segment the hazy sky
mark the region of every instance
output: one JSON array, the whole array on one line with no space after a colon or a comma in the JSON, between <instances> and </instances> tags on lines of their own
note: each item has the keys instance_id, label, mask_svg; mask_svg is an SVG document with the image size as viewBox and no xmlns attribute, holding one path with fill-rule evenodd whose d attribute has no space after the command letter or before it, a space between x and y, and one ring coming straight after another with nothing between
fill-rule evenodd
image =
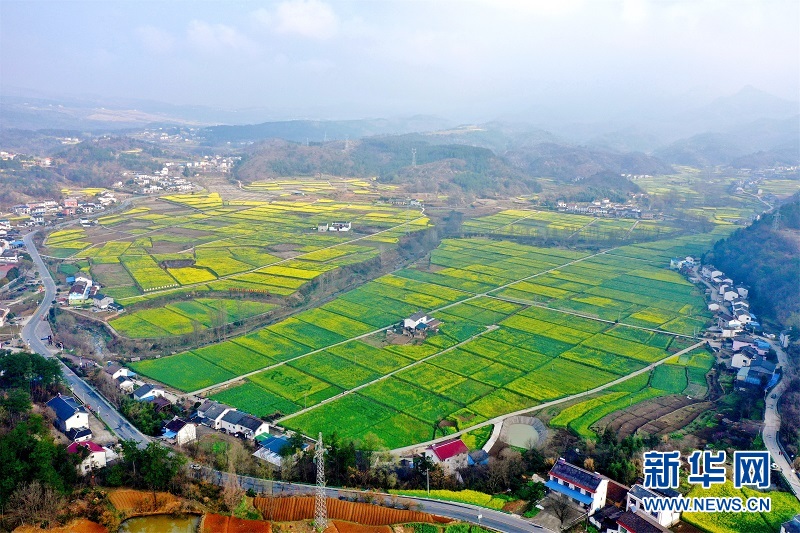
<instances>
[{"instance_id":1,"label":"hazy sky","mask_svg":"<svg viewBox=\"0 0 800 533\"><path fill-rule=\"evenodd\" d=\"M0 6L0 83L4 87L26 87L51 94L96 95L235 108L264 107L307 116L339 114L343 117L413 113L493 115L527 107L546 107L556 102L615 107L691 93L706 97L731 94L748 84L795 101L800 93L800 1L689 0L685 1L609 0L342 1L294 0L274 2L198 1L0 1Z\"/></svg>"}]
</instances>

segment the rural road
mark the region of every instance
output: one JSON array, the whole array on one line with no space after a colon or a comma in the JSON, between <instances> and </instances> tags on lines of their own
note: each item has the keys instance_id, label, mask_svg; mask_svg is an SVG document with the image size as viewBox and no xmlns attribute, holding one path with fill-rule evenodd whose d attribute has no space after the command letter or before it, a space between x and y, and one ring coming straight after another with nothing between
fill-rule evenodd
<instances>
[{"instance_id":1,"label":"rural road","mask_svg":"<svg viewBox=\"0 0 800 533\"><path fill-rule=\"evenodd\" d=\"M765 403L765 424L763 430L763 440L765 445L770 453L772 461L777 464L789 484L792 491L796 497L800 500L800 480L797 476L787 456L783 454L777 439L781 421L777 406L781 396L788 384L788 380L784 377L768 394ZM770 343L777 354L779 363L785 371L789 366L788 357L784 350L779 346L768 339L763 339Z\"/></svg>"},{"instance_id":2,"label":"rural road","mask_svg":"<svg viewBox=\"0 0 800 533\"><path fill-rule=\"evenodd\" d=\"M477 523L479 513L482 517L480 521L481 525L500 531L508 533L556 533L551 530L531 523L517 516L502 512L466 504L403 496L397 498L402 501L410 501L421 506L422 511L467 522ZM239 483L244 490L251 489L257 493L267 495L313 495L316 489L316 485L309 485L267 480L238 475ZM204 479L220 486L224 485L228 477L228 473L202 466L197 470L190 470L193 476ZM364 494L364 491L333 488L328 487L324 490L329 498L351 497ZM374 492L370 493L390 498L392 496Z\"/></svg>"},{"instance_id":3,"label":"rural road","mask_svg":"<svg viewBox=\"0 0 800 533\"><path fill-rule=\"evenodd\" d=\"M32 241L35 231L23 236L23 241L38 271L45 289L42 301L22 330L21 335L23 340L31 350L45 357L55 358L53 354L42 339L47 337L50 333L49 323L46 319L56 294L56 288L55 283ZM60 363L64 377L74 394L83 402L91 405L101 420L120 438L126 440L136 440L141 447L151 441L129 422L103 397L94 388L79 377L61 361L56 358Z\"/></svg>"}]
</instances>

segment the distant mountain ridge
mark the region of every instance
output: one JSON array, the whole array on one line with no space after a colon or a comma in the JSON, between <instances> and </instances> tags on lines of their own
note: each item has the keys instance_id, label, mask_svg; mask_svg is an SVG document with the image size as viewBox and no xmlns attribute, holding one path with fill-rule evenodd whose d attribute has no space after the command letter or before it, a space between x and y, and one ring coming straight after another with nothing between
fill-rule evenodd
<instances>
[{"instance_id":1,"label":"distant mountain ridge","mask_svg":"<svg viewBox=\"0 0 800 533\"><path fill-rule=\"evenodd\" d=\"M745 166L750 167L747 163L749 156L759 154L759 160L764 161L775 160L766 164L800 164L800 114L786 119L773 119L763 118L747 124L737 125L720 132L709 132L682 139L655 151L655 155L664 160L679 164L699 167L719 165Z\"/></svg>"},{"instance_id":2,"label":"distant mountain ridge","mask_svg":"<svg viewBox=\"0 0 800 533\"><path fill-rule=\"evenodd\" d=\"M233 142L253 142L273 138L277 138L297 142L320 142L336 140L355 139L376 135L397 134L432 131L449 127L453 123L440 117L418 115L407 118L384 119L332 120L295 120L270 122L248 125L222 125L205 128L204 135L210 143Z\"/></svg>"}]
</instances>

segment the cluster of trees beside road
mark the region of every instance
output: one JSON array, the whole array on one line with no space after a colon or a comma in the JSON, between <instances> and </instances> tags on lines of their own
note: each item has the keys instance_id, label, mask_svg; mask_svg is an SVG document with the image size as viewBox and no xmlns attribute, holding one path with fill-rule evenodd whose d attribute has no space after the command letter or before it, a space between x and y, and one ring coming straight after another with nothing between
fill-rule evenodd
<instances>
[{"instance_id":1,"label":"cluster of trees beside road","mask_svg":"<svg viewBox=\"0 0 800 533\"><path fill-rule=\"evenodd\" d=\"M3 510L2 519L4 525L12 527L31 521L51 522L55 517L65 495L69 493L77 481L76 465L77 457L68 455L65 444L58 444L51 433L53 414L38 407L35 412L33 401L43 402L62 390L60 369L56 361L47 359L35 354L5 351L0 354L0 465L0 506Z\"/></svg>"}]
</instances>

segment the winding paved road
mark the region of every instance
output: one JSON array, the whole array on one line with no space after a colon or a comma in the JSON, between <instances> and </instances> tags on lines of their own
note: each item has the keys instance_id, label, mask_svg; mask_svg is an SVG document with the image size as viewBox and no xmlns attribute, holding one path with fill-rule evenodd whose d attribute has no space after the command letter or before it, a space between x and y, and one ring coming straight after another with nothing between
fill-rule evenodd
<instances>
[{"instance_id":1,"label":"winding paved road","mask_svg":"<svg viewBox=\"0 0 800 533\"><path fill-rule=\"evenodd\" d=\"M31 350L43 356L55 358L54 354L42 339L47 337L51 332L49 324L46 319L56 294L56 286L47 268L33 243L33 237L36 232L31 232L24 236L23 240L40 276L45 289L43 299L38 307L22 330L21 337ZM59 360L64 377L75 395L83 402L92 405L96 413L107 426L121 439L137 441L141 447L151 441L121 415L102 395Z\"/></svg>"},{"instance_id":2,"label":"winding paved road","mask_svg":"<svg viewBox=\"0 0 800 533\"><path fill-rule=\"evenodd\" d=\"M782 377L781 381L769 392L765 402L765 424L763 430L763 441L771 455L772 461L777 464L789 484L792 491L796 497L800 500L800 480L797 476L787 456L782 451L777 440L777 436L781 423L780 415L778 411L778 405L781 396L788 384L788 378ZM777 354L780 366L786 371L789 367L788 357L784 350L779 346L768 339L763 339L770 343Z\"/></svg>"},{"instance_id":3,"label":"winding paved road","mask_svg":"<svg viewBox=\"0 0 800 533\"><path fill-rule=\"evenodd\" d=\"M478 515L482 515L479 523L490 528L507 533L556 533L551 530L534 524L518 516L473 505L412 497L398 496L397 500L412 502L420 506L422 511L454 519L475 523L479 522ZM316 489L315 485L280 482L238 475L239 482L243 489L251 489L257 493L264 495L313 495ZM221 486L227 481L228 473L201 466L198 470L189 470L195 476ZM324 490L329 498L350 498L364 494L364 491L328 487ZM371 492L375 494L390 498L389 494Z\"/></svg>"}]
</instances>

